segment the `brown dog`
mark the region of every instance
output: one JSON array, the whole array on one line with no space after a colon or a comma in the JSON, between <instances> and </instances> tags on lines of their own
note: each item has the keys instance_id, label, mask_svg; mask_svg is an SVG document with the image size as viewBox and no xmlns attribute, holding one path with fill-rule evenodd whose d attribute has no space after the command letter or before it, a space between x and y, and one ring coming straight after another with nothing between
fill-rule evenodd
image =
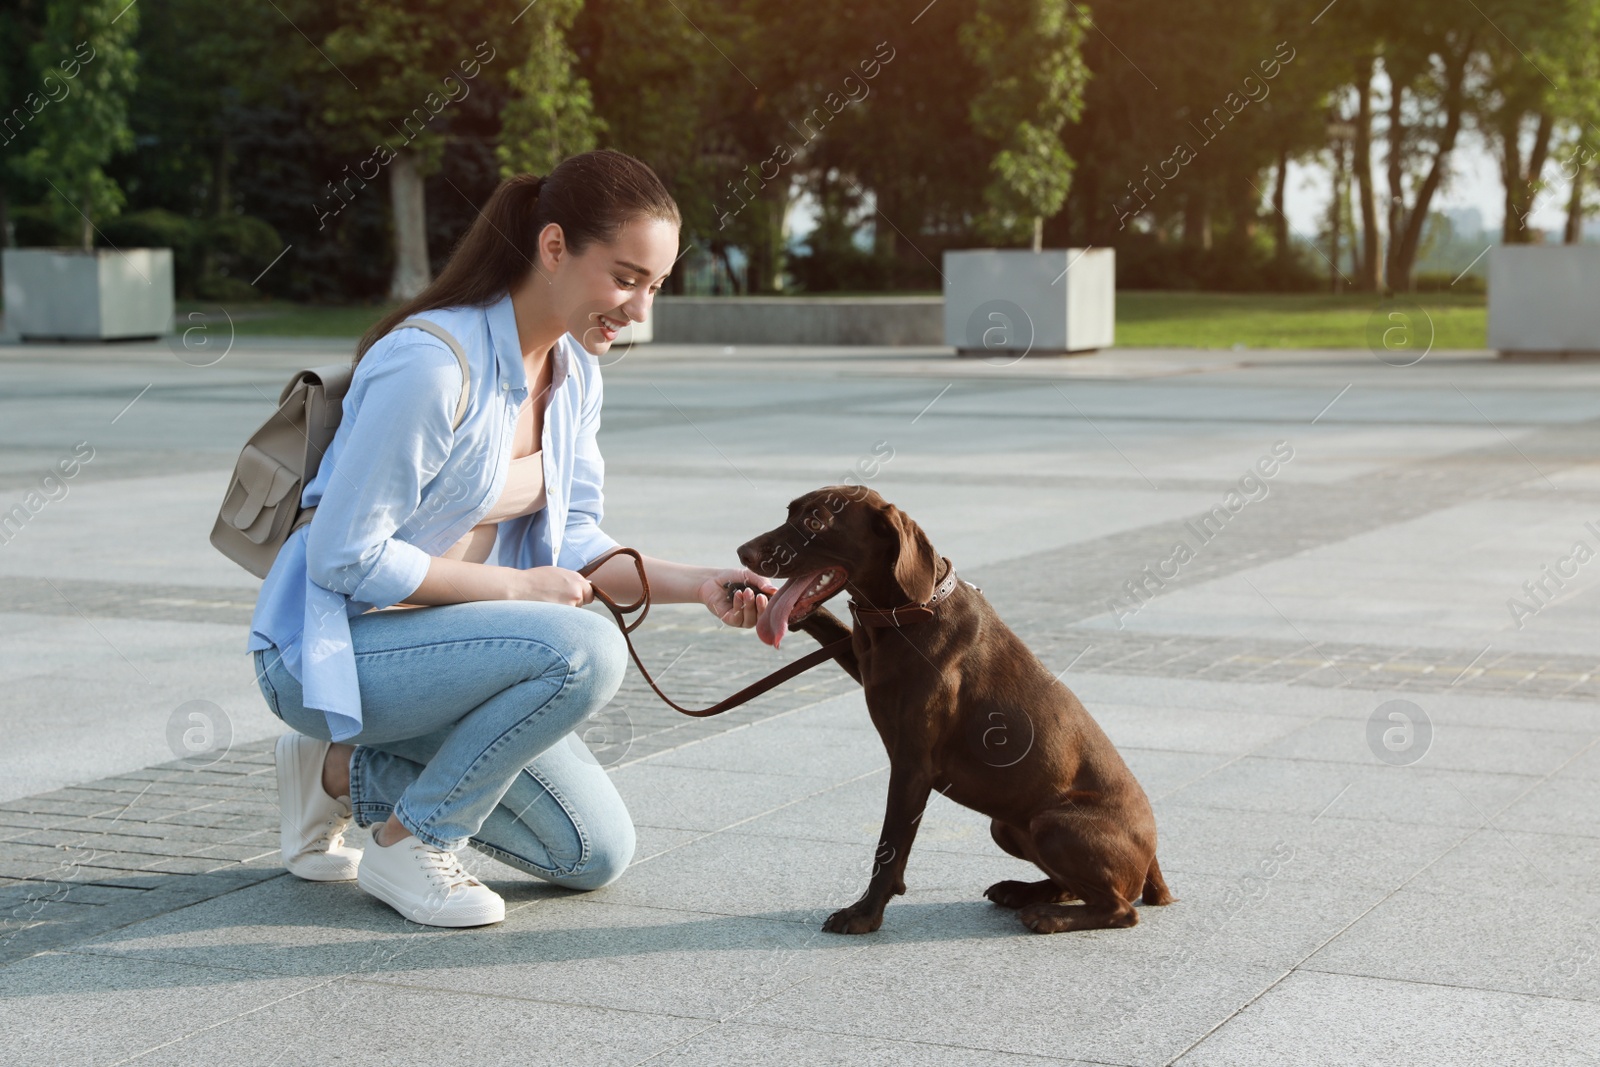
<instances>
[{"instance_id":1,"label":"brown dog","mask_svg":"<svg viewBox=\"0 0 1600 1067\"><path fill-rule=\"evenodd\" d=\"M863 686L870 715L892 761L886 813L872 877L863 898L828 917L824 931L861 934L879 928L888 899L905 891L903 873L922 812L932 790L992 818L991 833L1002 850L1037 865L1048 877L1038 882L1000 881L984 894L1000 906L1020 909L1021 922L1038 933L1136 925L1134 899L1161 906L1172 902L1156 861L1156 826L1148 798L1110 741L1072 692L1049 672L971 584L960 581L917 524L871 489L833 485L791 501L787 522L741 546L737 555L747 568L773 579L787 579L757 623L758 637L777 648L788 628L797 626L824 644L849 634L853 643L836 660ZM819 605L842 590L850 593L853 631Z\"/></svg>"}]
</instances>

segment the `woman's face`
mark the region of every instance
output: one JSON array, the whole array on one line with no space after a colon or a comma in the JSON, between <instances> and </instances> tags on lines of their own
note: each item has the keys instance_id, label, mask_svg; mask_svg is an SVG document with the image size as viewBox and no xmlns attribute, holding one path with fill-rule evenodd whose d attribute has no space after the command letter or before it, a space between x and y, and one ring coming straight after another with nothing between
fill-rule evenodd
<instances>
[{"instance_id":1,"label":"woman's face","mask_svg":"<svg viewBox=\"0 0 1600 1067\"><path fill-rule=\"evenodd\" d=\"M678 256L678 227L664 220L643 218L627 223L613 243L593 243L580 254L563 256L555 273L556 294L561 306L570 309L564 325L592 355L605 355L617 335L614 328L647 320L653 300Z\"/></svg>"}]
</instances>

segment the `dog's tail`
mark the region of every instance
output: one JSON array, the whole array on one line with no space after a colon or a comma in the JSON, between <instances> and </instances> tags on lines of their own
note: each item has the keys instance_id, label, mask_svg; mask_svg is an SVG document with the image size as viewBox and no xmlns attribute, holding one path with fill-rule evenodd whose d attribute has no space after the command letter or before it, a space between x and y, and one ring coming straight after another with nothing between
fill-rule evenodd
<instances>
[{"instance_id":1,"label":"dog's tail","mask_svg":"<svg viewBox=\"0 0 1600 1067\"><path fill-rule=\"evenodd\" d=\"M1156 859L1153 856L1145 878L1142 893L1143 904L1161 906L1172 903L1174 899L1165 883Z\"/></svg>"}]
</instances>

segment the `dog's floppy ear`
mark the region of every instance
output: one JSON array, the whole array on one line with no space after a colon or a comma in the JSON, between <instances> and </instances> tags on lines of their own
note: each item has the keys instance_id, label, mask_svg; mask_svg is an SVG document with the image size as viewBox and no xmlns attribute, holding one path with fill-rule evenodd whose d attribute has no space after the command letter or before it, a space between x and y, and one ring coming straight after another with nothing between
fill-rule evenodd
<instances>
[{"instance_id":1,"label":"dog's floppy ear","mask_svg":"<svg viewBox=\"0 0 1600 1067\"><path fill-rule=\"evenodd\" d=\"M917 603L925 602L932 597L937 564L936 557L931 543L919 526L907 515L891 503L879 515L897 539L898 545L894 551L893 576L907 600Z\"/></svg>"}]
</instances>

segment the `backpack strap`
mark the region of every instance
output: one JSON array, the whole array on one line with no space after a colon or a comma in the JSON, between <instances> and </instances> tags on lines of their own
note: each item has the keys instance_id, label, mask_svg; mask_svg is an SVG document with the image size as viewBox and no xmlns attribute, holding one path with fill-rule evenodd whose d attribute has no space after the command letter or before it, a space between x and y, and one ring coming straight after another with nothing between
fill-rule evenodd
<instances>
[{"instance_id":1,"label":"backpack strap","mask_svg":"<svg viewBox=\"0 0 1600 1067\"><path fill-rule=\"evenodd\" d=\"M457 359L461 367L463 378L463 387L452 428L458 428L464 418L470 393L470 372L468 362L461 345L451 333L432 321L419 318L409 318L395 325L394 330L409 327L421 329L446 343Z\"/></svg>"},{"instance_id":2,"label":"backpack strap","mask_svg":"<svg viewBox=\"0 0 1600 1067\"><path fill-rule=\"evenodd\" d=\"M465 415L470 393L470 371L468 361L458 340L444 328L428 320L411 317L392 328L397 330L403 327L414 327L425 331L446 343L460 364L463 377L463 387L451 429L458 429ZM338 388L338 396L329 412L339 411L338 401L350 384L351 370L348 364L302 371L284 390L284 397L280 399L280 406L302 379L310 376L318 382L325 380ZM313 506L301 510L290 528L290 533L310 523L317 509Z\"/></svg>"}]
</instances>

